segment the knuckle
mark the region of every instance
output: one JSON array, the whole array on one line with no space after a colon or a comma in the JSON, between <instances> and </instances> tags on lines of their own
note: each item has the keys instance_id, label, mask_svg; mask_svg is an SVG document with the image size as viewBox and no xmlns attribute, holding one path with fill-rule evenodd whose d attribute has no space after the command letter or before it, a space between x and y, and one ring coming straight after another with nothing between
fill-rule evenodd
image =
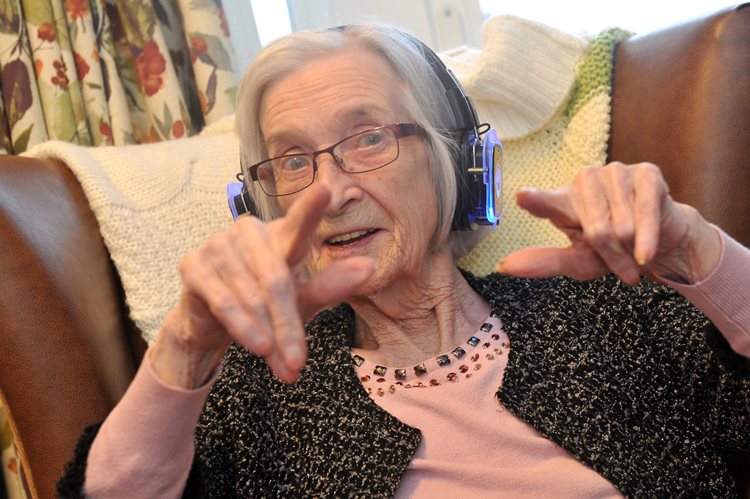
<instances>
[{"instance_id":1,"label":"knuckle","mask_svg":"<svg viewBox=\"0 0 750 499\"><path fill-rule=\"evenodd\" d=\"M243 234L255 234L265 229L266 225L263 221L258 218L254 216L244 216L239 218L235 223L232 228L236 233Z\"/></svg>"},{"instance_id":2,"label":"knuckle","mask_svg":"<svg viewBox=\"0 0 750 499\"><path fill-rule=\"evenodd\" d=\"M650 174L659 174L661 169L653 163L649 162L642 162L634 166L643 172Z\"/></svg>"},{"instance_id":3,"label":"knuckle","mask_svg":"<svg viewBox=\"0 0 750 499\"><path fill-rule=\"evenodd\" d=\"M214 315L220 317L227 317L236 314L240 308L239 304L235 297L230 293L226 291L217 291L212 294L209 305L209 308Z\"/></svg>"},{"instance_id":4,"label":"knuckle","mask_svg":"<svg viewBox=\"0 0 750 499\"><path fill-rule=\"evenodd\" d=\"M289 272L284 269L280 269L266 277L263 284L268 294L272 296L278 296L290 293L292 289L292 285Z\"/></svg>"},{"instance_id":5,"label":"knuckle","mask_svg":"<svg viewBox=\"0 0 750 499\"><path fill-rule=\"evenodd\" d=\"M205 251L211 255L215 256L222 253L228 242L227 233L222 232L211 235L208 239L204 244Z\"/></svg>"},{"instance_id":6,"label":"knuckle","mask_svg":"<svg viewBox=\"0 0 750 499\"><path fill-rule=\"evenodd\" d=\"M592 246L596 248L605 248L609 247L613 238L613 231L608 224L597 223L589 226L584 229L584 236L587 242Z\"/></svg>"},{"instance_id":7,"label":"knuckle","mask_svg":"<svg viewBox=\"0 0 750 499\"><path fill-rule=\"evenodd\" d=\"M635 236L635 229L633 225L629 224L622 223L617 225L614 229L614 234L617 239L622 242L628 242L633 240Z\"/></svg>"},{"instance_id":8,"label":"knuckle","mask_svg":"<svg viewBox=\"0 0 750 499\"><path fill-rule=\"evenodd\" d=\"M594 177L600 173L602 167L592 166L586 166L581 168L576 176L576 181L580 182Z\"/></svg>"},{"instance_id":9,"label":"knuckle","mask_svg":"<svg viewBox=\"0 0 750 499\"><path fill-rule=\"evenodd\" d=\"M636 176L643 181L649 183L654 186L657 193L661 195L668 194L669 188L663 176L661 169L656 165L652 163L642 163L637 165Z\"/></svg>"},{"instance_id":10,"label":"knuckle","mask_svg":"<svg viewBox=\"0 0 750 499\"><path fill-rule=\"evenodd\" d=\"M627 167L627 165L620 161L616 160L609 163L604 167L607 168L622 168Z\"/></svg>"},{"instance_id":11,"label":"knuckle","mask_svg":"<svg viewBox=\"0 0 750 499\"><path fill-rule=\"evenodd\" d=\"M192 251L186 255L181 261L178 267L178 270L183 279L189 275L195 267L200 263L201 257L199 251Z\"/></svg>"},{"instance_id":12,"label":"knuckle","mask_svg":"<svg viewBox=\"0 0 750 499\"><path fill-rule=\"evenodd\" d=\"M663 178L660 168L656 165L652 163L648 162L644 162L638 164L634 166L638 175L648 179L655 180L662 180Z\"/></svg>"},{"instance_id":13,"label":"knuckle","mask_svg":"<svg viewBox=\"0 0 750 499\"><path fill-rule=\"evenodd\" d=\"M243 300L246 306L256 317L265 316L266 302L260 294L254 294L250 295L247 295Z\"/></svg>"},{"instance_id":14,"label":"knuckle","mask_svg":"<svg viewBox=\"0 0 750 499\"><path fill-rule=\"evenodd\" d=\"M619 176L631 169L631 166L619 161L615 161L610 163L601 169L604 171L609 172L613 175Z\"/></svg>"}]
</instances>

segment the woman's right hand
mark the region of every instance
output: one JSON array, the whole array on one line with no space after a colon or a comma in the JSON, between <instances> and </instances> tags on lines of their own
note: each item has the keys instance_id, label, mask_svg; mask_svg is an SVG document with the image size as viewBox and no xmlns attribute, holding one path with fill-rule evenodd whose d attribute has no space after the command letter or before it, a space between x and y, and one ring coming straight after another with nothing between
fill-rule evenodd
<instances>
[{"instance_id":1,"label":"woman's right hand","mask_svg":"<svg viewBox=\"0 0 750 499\"><path fill-rule=\"evenodd\" d=\"M299 273L309 256L311 236L323 217L330 195L326 188L316 184L303 192L283 217L267 223L250 216L242 216L227 230L213 235L200 247L186 256L180 267L183 289L178 305L168 314L150 354L150 361L157 375L163 382L183 388L193 388L205 383L221 360L230 342L236 341L265 359L277 377L284 382L295 382L306 359L304 323L324 307L341 302L353 294L370 276L374 270L372 261L364 257L353 257L338 261L304 281L300 279Z\"/></svg>"}]
</instances>

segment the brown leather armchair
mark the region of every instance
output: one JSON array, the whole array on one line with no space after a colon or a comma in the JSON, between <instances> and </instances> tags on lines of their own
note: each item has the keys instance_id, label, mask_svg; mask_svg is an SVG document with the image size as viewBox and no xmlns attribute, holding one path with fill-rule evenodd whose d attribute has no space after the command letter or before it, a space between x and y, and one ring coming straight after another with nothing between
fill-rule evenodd
<instances>
[{"instance_id":1,"label":"brown leather armchair","mask_svg":"<svg viewBox=\"0 0 750 499\"><path fill-rule=\"evenodd\" d=\"M96 221L78 182L63 164L4 155L0 161L0 393L9 413L30 490L35 497L54 497L54 484L71 455L83 427L103 419L123 394L146 347L128 318L117 275L101 238ZM744 244L750 246L750 3L679 26L622 42L616 51L610 159L626 162L650 161L662 166L675 199L694 206ZM750 459L735 455L730 462L744 495L750 498Z\"/></svg>"}]
</instances>

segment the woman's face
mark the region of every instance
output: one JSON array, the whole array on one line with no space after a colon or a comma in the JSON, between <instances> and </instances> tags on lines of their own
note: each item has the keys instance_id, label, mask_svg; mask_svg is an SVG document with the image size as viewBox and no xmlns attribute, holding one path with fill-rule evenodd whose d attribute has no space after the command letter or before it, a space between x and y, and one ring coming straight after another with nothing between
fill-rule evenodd
<instances>
[{"instance_id":1,"label":"woman's face","mask_svg":"<svg viewBox=\"0 0 750 499\"><path fill-rule=\"evenodd\" d=\"M415 279L424 268L431 251L429 245L436 228L437 199L430 175L427 146L419 135L399 139L399 156L397 160L378 170L352 175L343 171L327 153L317 157L318 169L315 181L325 185L331 193L332 199L313 237L309 270L316 272L338 259L351 256L369 256L375 261L376 271L363 294L374 292L398 279ZM410 121L400 102L403 84L385 61L376 53L362 49L352 49L338 55L314 59L268 89L261 102L260 123L270 157L297 152L319 150L357 132L381 125ZM302 194L279 197L282 210L286 211L291 203Z\"/></svg>"}]
</instances>

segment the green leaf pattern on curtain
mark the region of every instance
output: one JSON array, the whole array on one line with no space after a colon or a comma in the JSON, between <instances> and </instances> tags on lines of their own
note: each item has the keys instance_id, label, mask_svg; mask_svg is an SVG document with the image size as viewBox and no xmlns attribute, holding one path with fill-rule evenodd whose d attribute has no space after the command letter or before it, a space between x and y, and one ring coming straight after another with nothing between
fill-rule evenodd
<instances>
[{"instance_id":1,"label":"green leaf pattern on curtain","mask_svg":"<svg viewBox=\"0 0 750 499\"><path fill-rule=\"evenodd\" d=\"M236 74L233 69L235 65L233 58L233 53L229 40L228 26L220 0L178 0L183 17L193 63L201 105L207 124L212 123L221 117L234 112L235 98L237 87Z\"/></svg>"},{"instance_id":2,"label":"green leaf pattern on curtain","mask_svg":"<svg viewBox=\"0 0 750 499\"><path fill-rule=\"evenodd\" d=\"M18 0L0 0L2 7L0 19L0 81L2 85L2 96L5 120L9 134L9 141L12 151L22 151L33 145L46 141L48 137L29 46Z\"/></svg>"},{"instance_id":3,"label":"green leaf pattern on curtain","mask_svg":"<svg viewBox=\"0 0 750 499\"><path fill-rule=\"evenodd\" d=\"M187 30L183 30L183 17L176 2L172 2L161 0L153 0L154 9L163 31L168 48L171 60L188 107L189 114L194 127L202 127L205 122L198 96L198 90L196 85L201 85L196 80L190 58L189 50L186 41L186 34ZM205 18L205 11L201 15Z\"/></svg>"},{"instance_id":4,"label":"green leaf pattern on curtain","mask_svg":"<svg viewBox=\"0 0 750 499\"><path fill-rule=\"evenodd\" d=\"M105 10L105 34L111 47L114 65L108 74L117 74L126 100L130 122L130 137L126 137L126 143L132 143L153 142L157 140L150 135L151 121L146 112L145 97L141 91L134 59L129 48L128 40L117 7L112 0L102 0ZM112 76L110 79L115 80Z\"/></svg>"},{"instance_id":5,"label":"green leaf pattern on curtain","mask_svg":"<svg viewBox=\"0 0 750 499\"><path fill-rule=\"evenodd\" d=\"M152 119L148 138L156 141L181 137L194 131L189 115L183 112L186 108L185 100L182 94L174 66L168 63L169 51L151 0L117 0L117 6L129 46L145 103L147 114Z\"/></svg>"},{"instance_id":6,"label":"green leaf pattern on curtain","mask_svg":"<svg viewBox=\"0 0 750 499\"><path fill-rule=\"evenodd\" d=\"M81 83L81 89L86 118L93 145L113 144L111 123L105 90L105 84L101 62L100 52L97 46L97 35L92 12L87 0L64 0L64 7L67 29L70 37L76 74Z\"/></svg>"},{"instance_id":7,"label":"green leaf pattern on curtain","mask_svg":"<svg viewBox=\"0 0 750 499\"><path fill-rule=\"evenodd\" d=\"M0 81L2 88L0 150L18 154L31 146L49 139L63 140L84 145L118 145L174 139L194 134L205 125L234 112L237 80L227 26L220 0L0 0Z\"/></svg>"},{"instance_id":8,"label":"green leaf pattern on curtain","mask_svg":"<svg viewBox=\"0 0 750 499\"><path fill-rule=\"evenodd\" d=\"M48 0L21 0L25 20L26 31L34 63L35 73L49 139L66 141L84 145L90 145L90 139L82 108L82 99L70 52L67 48L68 43L67 30L64 26L64 18L60 9L56 13Z\"/></svg>"}]
</instances>

